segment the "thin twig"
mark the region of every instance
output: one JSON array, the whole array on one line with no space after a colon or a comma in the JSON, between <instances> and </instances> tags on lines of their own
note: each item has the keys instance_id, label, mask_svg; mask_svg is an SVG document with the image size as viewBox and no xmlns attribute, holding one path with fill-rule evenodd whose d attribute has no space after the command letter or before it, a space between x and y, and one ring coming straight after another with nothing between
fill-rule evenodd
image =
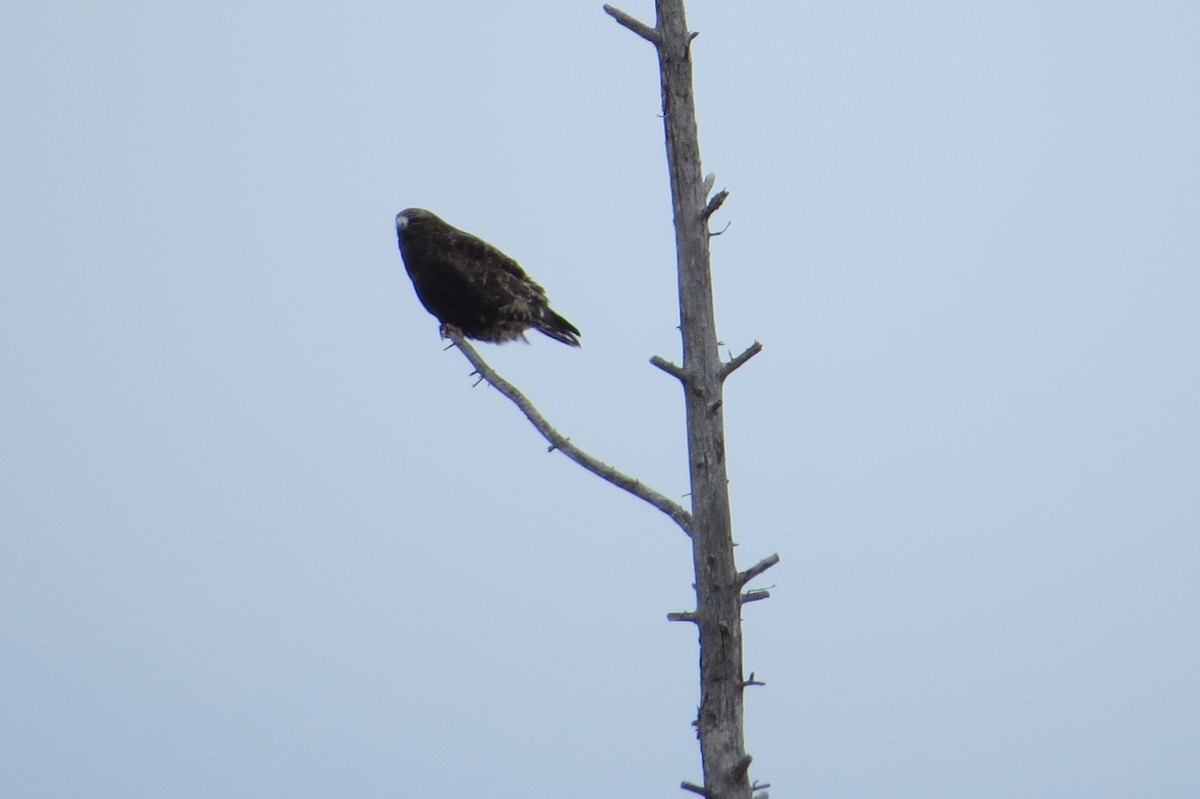
<instances>
[{"instance_id":1,"label":"thin twig","mask_svg":"<svg viewBox=\"0 0 1200 799\"><path fill-rule=\"evenodd\" d=\"M738 574L738 581L739 587L744 586L750 581L778 563L780 559L779 555L776 553L765 558L753 566Z\"/></svg>"},{"instance_id":2,"label":"thin twig","mask_svg":"<svg viewBox=\"0 0 1200 799\"><path fill-rule=\"evenodd\" d=\"M651 43L657 47L662 40L658 30L645 24L623 11L605 3L602 9L620 24Z\"/></svg>"},{"instance_id":3,"label":"thin twig","mask_svg":"<svg viewBox=\"0 0 1200 799\"><path fill-rule=\"evenodd\" d=\"M466 342L458 331L449 331L449 337L476 370L486 381L514 403L549 444L551 451L557 450L587 470L616 486L644 500L671 518L690 536L692 517L683 507L631 477L600 461L583 451L555 429L522 393L487 364L471 345Z\"/></svg>"},{"instance_id":4,"label":"thin twig","mask_svg":"<svg viewBox=\"0 0 1200 799\"><path fill-rule=\"evenodd\" d=\"M702 787L686 781L682 781L680 786L683 790L698 794L699 796L709 797L708 791Z\"/></svg>"},{"instance_id":5,"label":"thin twig","mask_svg":"<svg viewBox=\"0 0 1200 799\"><path fill-rule=\"evenodd\" d=\"M755 341L750 347L734 358L723 365L720 372L720 378L723 380L757 354L763 349L763 345L759 342Z\"/></svg>"}]
</instances>

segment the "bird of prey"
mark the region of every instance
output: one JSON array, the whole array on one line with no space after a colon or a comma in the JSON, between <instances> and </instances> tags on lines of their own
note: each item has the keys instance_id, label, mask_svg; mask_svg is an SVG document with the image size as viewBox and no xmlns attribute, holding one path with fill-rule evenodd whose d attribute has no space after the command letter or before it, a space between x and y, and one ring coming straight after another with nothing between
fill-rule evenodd
<instances>
[{"instance_id":1,"label":"bird of prey","mask_svg":"<svg viewBox=\"0 0 1200 799\"><path fill-rule=\"evenodd\" d=\"M409 208L396 215L396 225L400 252L421 304L441 322L443 335L448 327L455 328L468 338L486 342L501 343L524 338L525 331L533 329L569 346L579 347L580 330L551 309L544 289L530 278L516 261L480 238L452 226L431 212L420 208Z\"/></svg>"}]
</instances>

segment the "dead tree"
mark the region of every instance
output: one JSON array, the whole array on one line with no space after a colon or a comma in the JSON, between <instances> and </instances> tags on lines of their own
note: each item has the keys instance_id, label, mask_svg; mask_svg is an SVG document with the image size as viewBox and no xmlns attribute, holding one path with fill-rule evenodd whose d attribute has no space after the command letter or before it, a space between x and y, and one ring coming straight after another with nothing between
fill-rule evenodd
<instances>
[{"instance_id":1,"label":"dead tree","mask_svg":"<svg viewBox=\"0 0 1200 799\"><path fill-rule=\"evenodd\" d=\"M653 45L659 59L663 114L676 237L683 362L680 366L656 355L649 362L679 381L684 391L692 508L690 512L660 493L590 456L551 426L523 394L496 373L461 336L451 330L450 336L481 378L514 402L551 446L591 472L652 504L676 522L692 539L696 600L696 609L668 614L669 620L696 624L699 632L700 702L695 724L702 754L703 785L683 781L681 788L712 799L748 799L769 785L750 782L749 769L752 759L745 749L743 715L744 688L763 683L743 676L741 606L770 596L765 589L747 590L747 584L780 560L775 554L740 572L735 563L725 459L722 387L726 378L763 348L758 342L728 361L721 360L715 322L710 267L710 219L729 195L724 189L709 197L715 179L702 177L694 104L690 44L697 34L687 31L683 0L656 0L657 23L652 27L609 5L603 7L616 21Z\"/></svg>"}]
</instances>

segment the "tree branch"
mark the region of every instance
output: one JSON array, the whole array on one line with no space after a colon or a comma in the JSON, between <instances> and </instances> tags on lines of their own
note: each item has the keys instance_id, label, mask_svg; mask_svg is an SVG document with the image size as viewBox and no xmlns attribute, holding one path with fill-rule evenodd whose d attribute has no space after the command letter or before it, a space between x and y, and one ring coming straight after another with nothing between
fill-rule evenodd
<instances>
[{"instance_id":1,"label":"tree branch","mask_svg":"<svg viewBox=\"0 0 1200 799\"><path fill-rule=\"evenodd\" d=\"M745 604L770 598L770 594L768 590L764 589L755 589L742 594L740 598L742 604Z\"/></svg>"},{"instance_id":2,"label":"tree branch","mask_svg":"<svg viewBox=\"0 0 1200 799\"><path fill-rule=\"evenodd\" d=\"M746 570L738 574L738 581L739 587L745 586L750 581L778 563L780 559L779 554L773 554Z\"/></svg>"},{"instance_id":3,"label":"tree branch","mask_svg":"<svg viewBox=\"0 0 1200 799\"><path fill-rule=\"evenodd\" d=\"M723 189L710 199L701 213L701 218L707 220L721 207L729 195L728 189Z\"/></svg>"},{"instance_id":4,"label":"tree branch","mask_svg":"<svg viewBox=\"0 0 1200 799\"><path fill-rule=\"evenodd\" d=\"M675 364L657 355L650 358L650 363L661 370L681 381L685 380L685 374L682 368Z\"/></svg>"},{"instance_id":5,"label":"tree branch","mask_svg":"<svg viewBox=\"0 0 1200 799\"><path fill-rule=\"evenodd\" d=\"M686 781L682 781L680 787L684 790L697 794L704 797L709 797L710 795L706 789L702 787Z\"/></svg>"},{"instance_id":6,"label":"tree branch","mask_svg":"<svg viewBox=\"0 0 1200 799\"><path fill-rule=\"evenodd\" d=\"M727 232L731 225L731 221L727 221L726 225L719 231L714 232L710 231L708 235L710 238L722 235Z\"/></svg>"},{"instance_id":7,"label":"tree branch","mask_svg":"<svg viewBox=\"0 0 1200 799\"><path fill-rule=\"evenodd\" d=\"M692 517L686 510L676 503L633 478L600 461L583 451L555 429L523 394L488 365L471 345L467 343L460 332L447 327L447 334L453 343L463 354L481 377L516 405L536 429L550 443L550 451L558 450L582 467L605 480L654 506L678 524L684 532L691 536Z\"/></svg>"},{"instance_id":8,"label":"tree branch","mask_svg":"<svg viewBox=\"0 0 1200 799\"><path fill-rule=\"evenodd\" d=\"M658 30L643 23L625 12L605 3L603 10L620 24L657 47L662 42Z\"/></svg>"},{"instance_id":9,"label":"tree branch","mask_svg":"<svg viewBox=\"0 0 1200 799\"><path fill-rule=\"evenodd\" d=\"M679 612L671 612L667 614L668 621L677 622L686 622L697 623L698 620L695 612L691 611L683 611Z\"/></svg>"},{"instance_id":10,"label":"tree branch","mask_svg":"<svg viewBox=\"0 0 1200 799\"><path fill-rule=\"evenodd\" d=\"M722 381L751 358L758 354L763 348L762 344L756 341L748 348L743 352L731 360L722 365L720 373L720 377Z\"/></svg>"}]
</instances>

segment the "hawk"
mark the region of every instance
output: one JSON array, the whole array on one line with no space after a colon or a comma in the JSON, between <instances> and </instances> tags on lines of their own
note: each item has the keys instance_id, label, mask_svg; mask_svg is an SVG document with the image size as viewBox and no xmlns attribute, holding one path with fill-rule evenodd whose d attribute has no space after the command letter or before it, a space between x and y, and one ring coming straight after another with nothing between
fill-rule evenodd
<instances>
[{"instance_id":1,"label":"hawk","mask_svg":"<svg viewBox=\"0 0 1200 799\"><path fill-rule=\"evenodd\" d=\"M396 215L396 225L401 255L418 297L424 307L441 322L444 336L446 327L456 328L467 338L496 343L525 339L524 333L531 328L569 346L578 347L580 331L564 318L551 309L544 289L530 278L516 261L480 238L452 226L431 212L420 208L409 208Z\"/></svg>"}]
</instances>

